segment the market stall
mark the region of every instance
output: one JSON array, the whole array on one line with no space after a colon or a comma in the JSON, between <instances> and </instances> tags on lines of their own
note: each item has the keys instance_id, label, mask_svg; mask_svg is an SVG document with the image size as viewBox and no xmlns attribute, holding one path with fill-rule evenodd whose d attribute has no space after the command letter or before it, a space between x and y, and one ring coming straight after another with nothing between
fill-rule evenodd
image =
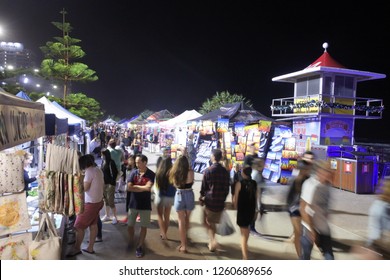
<instances>
[{"instance_id":1,"label":"market stall","mask_svg":"<svg viewBox=\"0 0 390 280\"><path fill-rule=\"evenodd\" d=\"M29 246L31 244L33 235L32 219L26 197L24 177L24 157L25 151L20 147L26 143L29 144L25 146L29 149L31 142L45 134L45 112L42 104L37 103L25 100L7 93L0 88L0 162L1 169L0 176L0 207L2 214L0 217L0 259L30 259Z\"/></svg>"},{"instance_id":2,"label":"market stall","mask_svg":"<svg viewBox=\"0 0 390 280\"><path fill-rule=\"evenodd\" d=\"M264 157L265 150L267 146L269 132L269 128L273 120L265 116L255 110L242 102L237 103L227 104L214 111L208 113L200 117L190 120L190 122L196 122L195 137L196 142L197 156L195 162L195 171L200 173L209 166L210 154L212 149L218 147L226 150L227 159L233 164L235 162L243 163L244 158L248 151L247 144L254 144L257 152L260 157Z\"/></svg>"}]
</instances>

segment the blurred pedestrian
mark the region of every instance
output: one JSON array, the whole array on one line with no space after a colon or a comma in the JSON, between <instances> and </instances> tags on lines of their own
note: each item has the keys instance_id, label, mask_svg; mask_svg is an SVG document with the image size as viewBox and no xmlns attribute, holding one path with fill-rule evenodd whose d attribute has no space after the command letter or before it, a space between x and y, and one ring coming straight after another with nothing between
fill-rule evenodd
<instances>
[{"instance_id":1,"label":"blurred pedestrian","mask_svg":"<svg viewBox=\"0 0 390 280\"><path fill-rule=\"evenodd\" d=\"M390 179L386 179L383 184L382 191L378 198L373 202L369 210L368 231L368 235L367 246L374 251L379 254L381 259L390 259Z\"/></svg>"},{"instance_id":2,"label":"blurred pedestrian","mask_svg":"<svg viewBox=\"0 0 390 280\"><path fill-rule=\"evenodd\" d=\"M300 208L300 212L303 226L301 240L301 259L306 260L310 259L312 250L314 243L319 247L323 255L326 260L333 260L334 258L330 228L328 222L328 218L330 198L330 189L333 177L333 173L329 166L329 162L323 161L319 161L315 163L315 174L305 181L302 186Z\"/></svg>"},{"instance_id":3,"label":"blurred pedestrian","mask_svg":"<svg viewBox=\"0 0 390 280\"><path fill-rule=\"evenodd\" d=\"M188 245L187 238L187 233L190 226L190 217L191 213L195 207L195 202L194 193L192 188L194 181L194 171L190 168L188 158L184 156L179 156L175 161L170 171L169 176L170 182L176 187L176 191L174 201L174 206L176 211L178 215L178 219L180 239L180 244L177 249L182 253L186 253Z\"/></svg>"},{"instance_id":4,"label":"blurred pedestrian","mask_svg":"<svg viewBox=\"0 0 390 280\"><path fill-rule=\"evenodd\" d=\"M230 180L229 172L222 165L220 162L222 158L222 151L219 149L214 149L211 153L211 159L212 165L205 170L202 182L200 194L200 201L203 206L204 204L204 224L208 232L209 238L209 242L208 247L211 252L214 252L218 246L215 236L216 226L219 222L223 211L225 207L225 201L229 192Z\"/></svg>"},{"instance_id":5,"label":"blurred pedestrian","mask_svg":"<svg viewBox=\"0 0 390 280\"><path fill-rule=\"evenodd\" d=\"M240 181L242 179L241 174L241 165L239 162L235 162L234 161L233 166L230 172L230 179L231 185L230 183L231 195L232 203L234 206L235 202L235 187L236 183Z\"/></svg>"},{"instance_id":6,"label":"blurred pedestrian","mask_svg":"<svg viewBox=\"0 0 390 280\"><path fill-rule=\"evenodd\" d=\"M31 153L27 152L23 154L23 164L24 170L23 168L24 176L24 189L26 192L26 198L28 195L28 191L32 190L31 189L30 184L36 181L37 179L35 176L31 177L29 175L29 169L31 164L33 160L33 156Z\"/></svg>"},{"instance_id":7,"label":"blurred pedestrian","mask_svg":"<svg viewBox=\"0 0 390 280\"><path fill-rule=\"evenodd\" d=\"M107 149L102 150L102 157L103 161L102 164L102 169L104 176L104 184L105 182L104 192L105 216L101 220L104 222L112 220L112 224L117 224L118 222L117 217L117 213L115 203L115 195L116 179L118 175L118 171L115 162L111 158L111 152ZM114 217L111 218L110 214L110 209Z\"/></svg>"},{"instance_id":8,"label":"blurred pedestrian","mask_svg":"<svg viewBox=\"0 0 390 280\"><path fill-rule=\"evenodd\" d=\"M155 188L157 193L156 194L155 202L157 207L158 222L160 230L160 236L162 240L167 240L167 232L169 227L171 210L174 200L176 189L169 181L169 173L172 167L172 161L171 157L165 157L161 162L156 172Z\"/></svg>"},{"instance_id":9,"label":"blurred pedestrian","mask_svg":"<svg viewBox=\"0 0 390 280\"><path fill-rule=\"evenodd\" d=\"M186 146L191 170L192 169L194 168L194 165L196 157L196 150L194 142L194 135L192 132L188 134L188 139L186 143Z\"/></svg>"},{"instance_id":10,"label":"blurred pedestrian","mask_svg":"<svg viewBox=\"0 0 390 280\"><path fill-rule=\"evenodd\" d=\"M300 208L300 200L302 188L303 183L309 178L312 168L312 163L305 160L299 160L297 166L298 175L291 181L290 189L287 196L287 202L288 210L290 218L293 228L293 236L295 248L298 256L300 259L301 253L301 233L302 231L301 216L299 208Z\"/></svg>"},{"instance_id":11,"label":"blurred pedestrian","mask_svg":"<svg viewBox=\"0 0 390 280\"><path fill-rule=\"evenodd\" d=\"M130 155L127 160L127 163L125 173L125 182L127 182L129 178L132 171L136 168L135 159L136 159L135 155ZM125 206L126 214L125 218L119 221L120 223L127 224L128 220L128 214L130 198L130 192L127 191L127 187L126 189L126 202Z\"/></svg>"},{"instance_id":12,"label":"blurred pedestrian","mask_svg":"<svg viewBox=\"0 0 390 280\"><path fill-rule=\"evenodd\" d=\"M241 236L241 244L242 258L247 261L248 257L248 242L250 229L250 225L256 220L257 215L257 211L258 192L257 183L251 178L252 170L251 166L245 166L242 171L242 179L236 183L235 190L235 197L236 197L234 206L237 211L237 224L240 228Z\"/></svg>"}]
</instances>

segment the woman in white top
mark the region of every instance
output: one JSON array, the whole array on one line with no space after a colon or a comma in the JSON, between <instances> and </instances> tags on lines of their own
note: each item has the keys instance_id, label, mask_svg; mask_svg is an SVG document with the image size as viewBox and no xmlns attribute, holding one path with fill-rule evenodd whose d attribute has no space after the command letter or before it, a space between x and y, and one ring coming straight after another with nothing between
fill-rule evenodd
<instances>
[{"instance_id":1,"label":"woman in white top","mask_svg":"<svg viewBox=\"0 0 390 280\"><path fill-rule=\"evenodd\" d=\"M73 250L68 255L68 257L73 257L84 252L90 254L94 254L94 245L98 230L97 224L99 216L99 213L103 206L103 198L104 178L102 170L95 164L93 157L86 155L79 158L80 169L85 171L84 180L83 182L85 194L85 199L84 212L78 215L77 215L74 227L76 230L76 242ZM89 227L90 233L88 247L81 249L81 245L85 234L85 230Z\"/></svg>"}]
</instances>

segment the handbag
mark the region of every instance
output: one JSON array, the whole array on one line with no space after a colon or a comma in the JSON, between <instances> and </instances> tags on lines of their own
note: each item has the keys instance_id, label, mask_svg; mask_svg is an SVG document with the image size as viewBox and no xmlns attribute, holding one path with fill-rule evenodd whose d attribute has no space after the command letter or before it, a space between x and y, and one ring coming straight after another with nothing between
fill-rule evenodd
<instances>
[{"instance_id":1,"label":"handbag","mask_svg":"<svg viewBox=\"0 0 390 280\"><path fill-rule=\"evenodd\" d=\"M221 216L220 221L217 225L216 223L216 234L223 236L225 236L233 234L235 231L235 229L233 223L232 223L228 214L225 209L222 213Z\"/></svg>"},{"instance_id":2,"label":"handbag","mask_svg":"<svg viewBox=\"0 0 390 280\"><path fill-rule=\"evenodd\" d=\"M35 238L30 244L29 249L29 255L31 260L61 260L61 237L59 237L53 223L47 213L43 213L42 218L39 229Z\"/></svg>"}]
</instances>

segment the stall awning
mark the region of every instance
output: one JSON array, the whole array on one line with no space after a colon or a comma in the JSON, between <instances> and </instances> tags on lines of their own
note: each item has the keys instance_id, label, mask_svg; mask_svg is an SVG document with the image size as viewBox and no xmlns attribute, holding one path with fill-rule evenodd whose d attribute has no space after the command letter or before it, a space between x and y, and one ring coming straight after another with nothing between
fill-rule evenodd
<instances>
[{"instance_id":1,"label":"stall awning","mask_svg":"<svg viewBox=\"0 0 390 280\"><path fill-rule=\"evenodd\" d=\"M44 105L39 103L28 101L5 92L0 89L0 150L2 150L13 147L38 138L45 135L45 116Z\"/></svg>"}]
</instances>

